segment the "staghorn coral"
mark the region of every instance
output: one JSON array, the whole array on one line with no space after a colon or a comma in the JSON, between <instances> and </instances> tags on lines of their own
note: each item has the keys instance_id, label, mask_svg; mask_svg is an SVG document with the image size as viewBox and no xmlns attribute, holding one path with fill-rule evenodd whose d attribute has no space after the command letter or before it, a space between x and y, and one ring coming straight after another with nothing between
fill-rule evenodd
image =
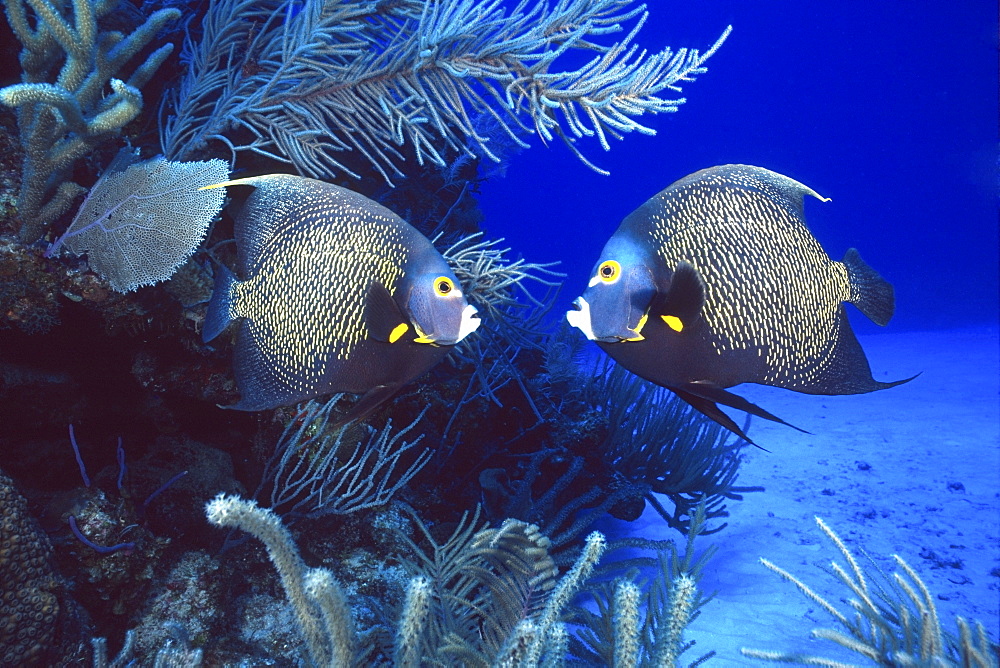
<instances>
[{"instance_id":1,"label":"staghorn coral","mask_svg":"<svg viewBox=\"0 0 1000 668\"><path fill-rule=\"evenodd\" d=\"M20 139L24 154L22 180L18 203L22 224L19 235L22 242L33 242L43 236L48 225L68 210L73 200L83 189L69 178L74 163L137 116L142 111L142 97L139 88L146 84L173 49L169 43L158 48L124 80L115 77L153 38L166 23L181 16L177 9L160 9L127 36L117 31L99 29L98 20L116 9L116 0L73 0L71 9L65 3L46 0L4 0L8 21L23 46L20 59L23 70L22 83L0 88L0 103L17 108Z\"/></svg>"}]
</instances>

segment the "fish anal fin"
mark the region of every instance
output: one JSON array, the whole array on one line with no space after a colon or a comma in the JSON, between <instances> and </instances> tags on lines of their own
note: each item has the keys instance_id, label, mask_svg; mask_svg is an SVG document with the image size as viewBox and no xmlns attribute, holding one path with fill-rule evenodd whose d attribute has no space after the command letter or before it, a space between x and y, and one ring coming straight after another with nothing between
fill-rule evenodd
<instances>
[{"instance_id":1,"label":"fish anal fin","mask_svg":"<svg viewBox=\"0 0 1000 668\"><path fill-rule=\"evenodd\" d=\"M283 379L281 372L285 371L285 377L294 374L294 370L285 369L277 370L275 361L266 355L262 349L261 342L266 340L266 336L260 332L255 323L249 319L241 319L237 330L233 360L233 373L240 392L240 401L226 408L247 411L256 411L272 409L278 406L290 404L303 397L303 392L295 390Z\"/></svg>"},{"instance_id":2,"label":"fish anal fin","mask_svg":"<svg viewBox=\"0 0 1000 668\"><path fill-rule=\"evenodd\" d=\"M369 287L366 295L365 314L365 319L370 337L376 340L386 342L396 342L408 327L407 319L387 289L382 283L375 281Z\"/></svg>"},{"instance_id":3,"label":"fish anal fin","mask_svg":"<svg viewBox=\"0 0 1000 668\"><path fill-rule=\"evenodd\" d=\"M379 385L369 390L342 416L333 423L333 428L339 428L353 422L363 420L368 417L399 391L401 384L395 384Z\"/></svg>"},{"instance_id":4,"label":"fish anal fin","mask_svg":"<svg viewBox=\"0 0 1000 668\"><path fill-rule=\"evenodd\" d=\"M881 326L886 326L893 315L895 306L893 286L883 278L862 259L856 248L849 248L845 254L842 262L847 271L850 288L850 303L854 304L862 313L875 323Z\"/></svg>"},{"instance_id":5,"label":"fish anal fin","mask_svg":"<svg viewBox=\"0 0 1000 668\"><path fill-rule=\"evenodd\" d=\"M701 413L748 443L759 448L764 449L747 436L745 432L725 413L712 401L700 396L675 387L669 387L677 396Z\"/></svg>"},{"instance_id":6,"label":"fish anal fin","mask_svg":"<svg viewBox=\"0 0 1000 668\"><path fill-rule=\"evenodd\" d=\"M867 357L852 329L845 310L841 307L838 317L834 344L832 350L823 358L816 360L808 360L792 374L790 369L786 369L767 384L807 394L820 395L844 395L861 394L889 388L909 381L917 376L895 381L879 381L874 379Z\"/></svg>"},{"instance_id":7,"label":"fish anal fin","mask_svg":"<svg viewBox=\"0 0 1000 668\"><path fill-rule=\"evenodd\" d=\"M697 381L684 384L684 389L690 393L701 397L773 422L783 424L803 433L809 434L810 432L795 426L774 415L768 411L740 396L726 390L712 383L703 381Z\"/></svg>"},{"instance_id":8,"label":"fish anal fin","mask_svg":"<svg viewBox=\"0 0 1000 668\"><path fill-rule=\"evenodd\" d=\"M686 261L680 261L674 271L670 280L670 286L665 294L661 294L655 299L651 309L653 315L660 317L675 331L680 332L700 316L705 300L705 284L696 268Z\"/></svg>"}]
</instances>

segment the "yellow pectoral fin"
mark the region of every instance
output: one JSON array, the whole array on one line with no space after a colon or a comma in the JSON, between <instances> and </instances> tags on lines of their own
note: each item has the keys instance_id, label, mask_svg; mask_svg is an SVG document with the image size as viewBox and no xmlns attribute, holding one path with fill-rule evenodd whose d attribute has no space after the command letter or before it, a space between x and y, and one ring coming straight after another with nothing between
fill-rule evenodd
<instances>
[{"instance_id":1,"label":"yellow pectoral fin","mask_svg":"<svg viewBox=\"0 0 1000 668\"><path fill-rule=\"evenodd\" d=\"M673 330L680 333L683 329L683 324L681 320L675 316L669 315L660 316L668 326Z\"/></svg>"},{"instance_id":2,"label":"yellow pectoral fin","mask_svg":"<svg viewBox=\"0 0 1000 668\"><path fill-rule=\"evenodd\" d=\"M410 326L406 323L399 323L391 332L388 338L390 343L394 343L400 339L408 330Z\"/></svg>"}]
</instances>

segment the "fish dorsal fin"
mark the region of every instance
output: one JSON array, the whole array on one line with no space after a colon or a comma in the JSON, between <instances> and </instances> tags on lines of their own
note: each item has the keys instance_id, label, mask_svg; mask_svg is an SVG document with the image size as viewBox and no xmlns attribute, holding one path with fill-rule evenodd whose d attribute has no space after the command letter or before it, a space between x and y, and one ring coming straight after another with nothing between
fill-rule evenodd
<instances>
[{"instance_id":1,"label":"fish dorsal fin","mask_svg":"<svg viewBox=\"0 0 1000 668\"><path fill-rule=\"evenodd\" d=\"M379 341L394 343L410 329L408 320L387 289L382 283L375 281L369 287L366 295L365 314L365 319L370 337Z\"/></svg>"},{"instance_id":2,"label":"fish dorsal fin","mask_svg":"<svg viewBox=\"0 0 1000 668\"><path fill-rule=\"evenodd\" d=\"M705 284L696 268L686 261L680 261L673 273L668 291L656 299L651 310L652 315L660 317L673 331L680 332L696 320L700 316L705 300Z\"/></svg>"},{"instance_id":3,"label":"fish dorsal fin","mask_svg":"<svg viewBox=\"0 0 1000 668\"><path fill-rule=\"evenodd\" d=\"M251 186L255 189L237 210L235 216L235 235L238 251L238 266L245 279L263 256L264 252L278 232L297 222L290 214L293 210L300 209L304 202L315 201L330 189L343 190L336 186L315 180L288 174L270 174L237 179L207 186L202 189L244 185Z\"/></svg>"},{"instance_id":4,"label":"fish dorsal fin","mask_svg":"<svg viewBox=\"0 0 1000 668\"><path fill-rule=\"evenodd\" d=\"M794 216L801 224L805 225L803 201L804 196L808 195L825 202L830 200L809 187L789 177L762 167L739 164L727 164L704 169L682 178L667 188L668 191L691 185L702 187L754 191L779 205Z\"/></svg>"}]
</instances>

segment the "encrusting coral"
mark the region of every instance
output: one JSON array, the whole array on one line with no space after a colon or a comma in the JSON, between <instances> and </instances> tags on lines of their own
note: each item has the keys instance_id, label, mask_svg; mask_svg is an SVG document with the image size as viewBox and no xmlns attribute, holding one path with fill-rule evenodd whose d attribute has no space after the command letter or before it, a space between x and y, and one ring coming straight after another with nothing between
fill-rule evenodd
<instances>
[{"instance_id":1,"label":"encrusting coral","mask_svg":"<svg viewBox=\"0 0 1000 668\"><path fill-rule=\"evenodd\" d=\"M28 513L28 503L14 486L11 479L0 471L0 656L4 665L34 666L51 665L58 660L68 660L74 644L82 638L82 625L77 607L69 595L64 583L55 570L52 546ZM74 638L74 630L80 635Z\"/></svg>"}]
</instances>

